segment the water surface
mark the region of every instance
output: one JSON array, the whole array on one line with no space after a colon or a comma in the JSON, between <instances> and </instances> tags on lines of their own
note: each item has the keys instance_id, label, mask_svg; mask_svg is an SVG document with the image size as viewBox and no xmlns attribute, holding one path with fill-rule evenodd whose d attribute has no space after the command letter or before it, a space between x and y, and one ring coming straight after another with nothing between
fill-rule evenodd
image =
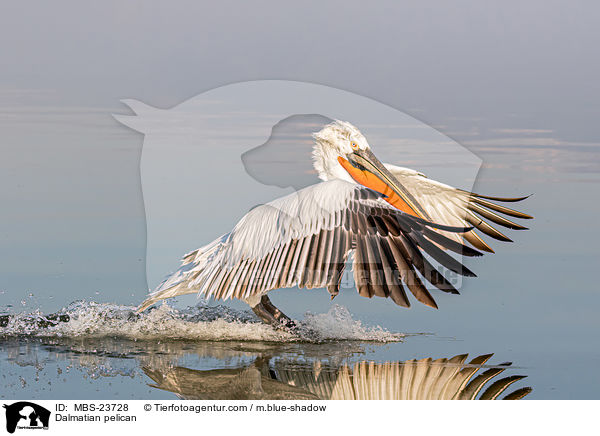
<instances>
[{"instance_id":1,"label":"water surface","mask_svg":"<svg viewBox=\"0 0 600 436\"><path fill-rule=\"evenodd\" d=\"M277 331L259 322L251 313L235 311L222 306L212 307L204 305L180 311L164 306L142 315L135 314L132 307L77 302L56 315L48 316L38 313L3 319L1 365L3 376L1 382L4 398L119 398L201 399L206 400L233 399L342 399L521 399L533 390L526 383L526 369L499 360L493 354L440 356L409 359L402 349L405 341L416 341L420 335L393 333L378 327L367 327L352 318L345 308L336 305L327 314L306 316L295 333Z\"/></svg>"}]
</instances>

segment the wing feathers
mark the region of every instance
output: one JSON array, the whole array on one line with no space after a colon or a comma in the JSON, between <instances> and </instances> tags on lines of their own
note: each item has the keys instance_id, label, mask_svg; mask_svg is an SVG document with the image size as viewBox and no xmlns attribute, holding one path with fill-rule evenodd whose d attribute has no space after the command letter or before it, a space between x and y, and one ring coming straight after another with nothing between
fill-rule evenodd
<instances>
[{"instance_id":1,"label":"wing feathers","mask_svg":"<svg viewBox=\"0 0 600 436\"><path fill-rule=\"evenodd\" d=\"M286 286L289 283L293 282L293 277L295 265L295 261L297 260L299 243L301 241L295 240L285 245L285 249L276 255L277 259L270 272L272 278L269 283L269 288L273 288Z\"/></svg>"},{"instance_id":2,"label":"wing feathers","mask_svg":"<svg viewBox=\"0 0 600 436\"><path fill-rule=\"evenodd\" d=\"M414 265L424 278L439 289L445 292L455 294L459 294L458 290L436 269L433 266L418 250L410 241L406 241L405 246L409 252L412 261Z\"/></svg>"},{"instance_id":3,"label":"wing feathers","mask_svg":"<svg viewBox=\"0 0 600 436\"><path fill-rule=\"evenodd\" d=\"M443 266L456 273L464 276L475 277L477 276L469 269L453 257L443 251L420 234L415 234L415 238L418 242L419 246L424 250Z\"/></svg>"},{"instance_id":4,"label":"wing feathers","mask_svg":"<svg viewBox=\"0 0 600 436\"><path fill-rule=\"evenodd\" d=\"M373 297L373 290L369 287L368 282L368 271L366 271L366 264L365 260L363 256L366 254L366 250L363 246L363 242L360 238L357 242L357 249L355 252L353 266L353 273L354 279L359 295L369 298Z\"/></svg>"},{"instance_id":5,"label":"wing feathers","mask_svg":"<svg viewBox=\"0 0 600 436\"><path fill-rule=\"evenodd\" d=\"M517 218L528 219L532 219L533 217L527 214L508 208L504 206L493 203L485 200L480 197L475 197L471 197L472 202L474 202L480 205L484 206L488 208Z\"/></svg>"},{"instance_id":6,"label":"wing feathers","mask_svg":"<svg viewBox=\"0 0 600 436\"><path fill-rule=\"evenodd\" d=\"M526 377L521 375L513 375L515 376L506 377L498 380L493 383L484 391L480 397L480 400L494 400L511 385L516 382Z\"/></svg>"},{"instance_id":7,"label":"wing feathers","mask_svg":"<svg viewBox=\"0 0 600 436\"><path fill-rule=\"evenodd\" d=\"M465 217L468 222L481 231L489 236L501 241L508 242L513 242L512 240L494 228L471 212L469 212Z\"/></svg>"},{"instance_id":8,"label":"wing feathers","mask_svg":"<svg viewBox=\"0 0 600 436\"><path fill-rule=\"evenodd\" d=\"M398 272L398 266L389 244L393 242L388 239L380 239L379 241L381 248L382 267L385 275L386 283L389 293L389 297L398 305L405 307L410 307L410 303L402 285Z\"/></svg>"},{"instance_id":9,"label":"wing feathers","mask_svg":"<svg viewBox=\"0 0 600 436\"><path fill-rule=\"evenodd\" d=\"M501 225L508 228L518 230L526 230L527 228L511 221L505 218L478 205L470 202L467 208L490 220L497 224Z\"/></svg>"},{"instance_id":10,"label":"wing feathers","mask_svg":"<svg viewBox=\"0 0 600 436\"><path fill-rule=\"evenodd\" d=\"M501 366L500 364L498 368L491 368L482 373L469 382L460 395L459 399L463 400L468 399L474 399L488 381L492 379L502 372L506 369ZM509 364L503 366L509 366Z\"/></svg>"},{"instance_id":11,"label":"wing feathers","mask_svg":"<svg viewBox=\"0 0 600 436\"><path fill-rule=\"evenodd\" d=\"M438 307L436 303L421 281L409 262L406 261L405 256L407 254L402 253L403 244L391 243L390 247L399 269L403 281L417 300L426 305L437 309Z\"/></svg>"},{"instance_id":12,"label":"wing feathers","mask_svg":"<svg viewBox=\"0 0 600 436\"><path fill-rule=\"evenodd\" d=\"M530 197L532 195L529 195L521 197L510 198L502 197L495 197L482 195L474 193L468 193L471 195L475 197L490 200L504 202L518 202L526 199Z\"/></svg>"},{"instance_id":13,"label":"wing feathers","mask_svg":"<svg viewBox=\"0 0 600 436\"><path fill-rule=\"evenodd\" d=\"M526 396L532 391L532 387L525 387L517 390L509 394L502 398L502 400L517 400L521 399Z\"/></svg>"},{"instance_id":14,"label":"wing feathers","mask_svg":"<svg viewBox=\"0 0 600 436\"><path fill-rule=\"evenodd\" d=\"M433 231L426 227L423 230L423 235L433 242L458 254L470 257L478 256L482 256L484 254L472 248L455 241L439 233Z\"/></svg>"},{"instance_id":15,"label":"wing feathers","mask_svg":"<svg viewBox=\"0 0 600 436\"><path fill-rule=\"evenodd\" d=\"M388 297L401 306L410 307L403 282L419 302L437 309L436 303L419 275L444 292L459 293L423 254L428 254L443 266L460 274L474 276L470 270L440 248L445 248L471 256L481 255L478 251L465 246L448 236L472 229L466 223L435 224L403 213L389 205L378 193L351 183L336 180L315 185L263 206L256 207L243 217L231 233L212 243L185 256L183 267L165 283L173 283L168 292L153 294L152 301L197 290L209 297L246 299L278 288L296 286L310 288L326 286L333 297L337 294L347 258L353 251L353 274L359 294L366 297Z\"/></svg>"},{"instance_id":16,"label":"wing feathers","mask_svg":"<svg viewBox=\"0 0 600 436\"><path fill-rule=\"evenodd\" d=\"M371 236L366 238L366 243L368 255L368 261L370 276L370 284L374 291L375 296L387 298L390 294L385 285L386 282L380 252L381 249L378 243L378 237Z\"/></svg>"},{"instance_id":17,"label":"wing feathers","mask_svg":"<svg viewBox=\"0 0 600 436\"><path fill-rule=\"evenodd\" d=\"M461 236L476 248L485 252L494 253L494 251L489 245L484 242L478 234L474 231L469 231Z\"/></svg>"},{"instance_id":18,"label":"wing feathers","mask_svg":"<svg viewBox=\"0 0 600 436\"><path fill-rule=\"evenodd\" d=\"M492 223L498 224L511 229L522 230L527 228L503 217L494 212L522 219L532 219L530 215L509 208L493 202L518 202L524 200L530 196L512 198L506 197L494 197L477 194L455 188L427 178L421 174L406 168L385 164L388 169L409 192L428 214L428 219L434 223L455 226L473 225L486 235L508 243L510 239L489 224ZM476 232L472 231L461 235L457 233L444 235L460 243L463 238L480 251L495 252ZM474 217L473 212L479 214Z\"/></svg>"}]
</instances>

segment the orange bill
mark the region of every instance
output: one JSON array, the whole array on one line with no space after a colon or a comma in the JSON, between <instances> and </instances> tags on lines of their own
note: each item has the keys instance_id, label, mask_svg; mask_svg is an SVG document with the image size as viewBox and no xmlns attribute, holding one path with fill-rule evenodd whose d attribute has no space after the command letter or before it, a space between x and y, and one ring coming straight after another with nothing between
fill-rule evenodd
<instances>
[{"instance_id":1,"label":"orange bill","mask_svg":"<svg viewBox=\"0 0 600 436\"><path fill-rule=\"evenodd\" d=\"M360 169L354 166L347 160L342 157L338 157L338 161L356 182L364 186L374 190L384 195L387 202L401 211L408 214L421 218L425 218L421 213L410 205L391 187L383 180L375 174L365 169Z\"/></svg>"}]
</instances>

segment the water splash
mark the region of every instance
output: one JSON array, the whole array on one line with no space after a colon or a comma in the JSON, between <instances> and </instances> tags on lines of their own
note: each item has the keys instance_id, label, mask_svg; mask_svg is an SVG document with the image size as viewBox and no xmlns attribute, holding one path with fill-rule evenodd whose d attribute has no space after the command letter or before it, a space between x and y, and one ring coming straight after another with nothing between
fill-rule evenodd
<instances>
[{"instance_id":1,"label":"water splash","mask_svg":"<svg viewBox=\"0 0 600 436\"><path fill-rule=\"evenodd\" d=\"M398 333L392 333L380 326L364 326L360 320L353 319L351 314L346 307L338 305L333 305L327 313L316 314L306 313L305 318L301 324L301 329L306 327L309 336L311 329L320 340L339 340L341 339L348 340L382 342L397 342L402 340L405 335Z\"/></svg>"},{"instance_id":2,"label":"water splash","mask_svg":"<svg viewBox=\"0 0 600 436\"><path fill-rule=\"evenodd\" d=\"M299 329L294 333L275 329L262 323L249 311L237 311L222 305L210 306L204 304L180 310L164 305L140 314L135 313L135 307L112 304L78 301L72 303L55 314L45 315L39 311L10 315L0 328L0 336L7 337L25 336L38 337L90 338L107 337L115 337L139 340L253 341L292 342L315 342L348 340L352 341L395 342L401 341L404 335L390 332L379 326L364 326L361 321L353 319L351 313L344 307L335 304L327 313L317 314L307 313L304 319L299 321Z\"/></svg>"}]
</instances>

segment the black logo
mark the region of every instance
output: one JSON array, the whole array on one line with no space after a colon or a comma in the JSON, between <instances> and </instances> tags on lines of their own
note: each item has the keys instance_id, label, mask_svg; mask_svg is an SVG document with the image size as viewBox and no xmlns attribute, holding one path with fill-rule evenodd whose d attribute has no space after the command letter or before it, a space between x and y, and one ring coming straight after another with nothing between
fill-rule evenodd
<instances>
[{"instance_id":1,"label":"black logo","mask_svg":"<svg viewBox=\"0 0 600 436\"><path fill-rule=\"evenodd\" d=\"M14 433L16 428L23 429L48 429L51 412L48 410L34 403L22 401L24 402L17 402L10 405L2 405L6 410L6 428L9 433Z\"/></svg>"}]
</instances>

